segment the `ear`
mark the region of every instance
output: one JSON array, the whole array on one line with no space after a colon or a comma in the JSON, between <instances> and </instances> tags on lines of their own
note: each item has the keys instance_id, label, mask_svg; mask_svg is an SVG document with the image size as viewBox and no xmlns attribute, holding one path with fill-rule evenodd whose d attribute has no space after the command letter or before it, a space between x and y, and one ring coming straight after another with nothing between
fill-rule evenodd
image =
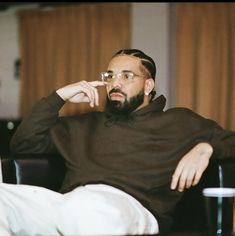
<instances>
[{"instance_id":1,"label":"ear","mask_svg":"<svg viewBox=\"0 0 235 236\"><path fill-rule=\"evenodd\" d=\"M146 80L145 83L145 87L144 91L145 95L149 95L150 92L154 89L155 85L155 83L153 79L151 78L150 78Z\"/></svg>"}]
</instances>

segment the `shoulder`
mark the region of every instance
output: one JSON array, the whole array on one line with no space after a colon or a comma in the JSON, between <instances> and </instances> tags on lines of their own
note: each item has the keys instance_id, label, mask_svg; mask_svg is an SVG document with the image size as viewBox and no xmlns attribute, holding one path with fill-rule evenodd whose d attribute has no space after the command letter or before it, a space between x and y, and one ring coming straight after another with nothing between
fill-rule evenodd
<instances>
[{"instance_id":1,"label":"shoulder","mask_svg":"<svg viewBox=\"0 0 235 236\"><path fill-rule=\"evenodd\" d=\"M165 111L166 114L168 114L181 115L186 116L184 115L189 116L200 116L199 114L188 108L184 107L173 107L175 108L170 108L166 110Z\"/></svg>"},{"instance_id":2,"label":"shoulder","mask_svg":"<svg viewBox=\"0 0 235 236\"><path fill-rule=\"evenodd\" d=\"M183 122L194 123L192 124L201 123L208 125L210 124L214 124L217 123L213 120L207 118L203 116L188 108L184 107L174 107L176 108L171 108L167 110L164 112L166 116L168 116L174 118L175 120L179 120Z\"/></svg>"}]
</instances>

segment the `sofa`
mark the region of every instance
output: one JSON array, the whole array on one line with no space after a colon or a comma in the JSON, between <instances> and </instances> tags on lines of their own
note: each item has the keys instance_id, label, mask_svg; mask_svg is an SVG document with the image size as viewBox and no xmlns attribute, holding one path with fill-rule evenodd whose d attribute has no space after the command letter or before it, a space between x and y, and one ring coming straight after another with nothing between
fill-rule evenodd
<instances>
[{"instance_id":1,"label":"sofa","mask_svg":"<svg viewBox=\"0 0 235 236\"><path fill-rule=\"evenodd\" d=\"M204 205L204 201L202 195L202 189L206 187L231 187L235 188L235 159L233 158L226 160L217 160L212 158L208 167L204 173L198 185L186 190L182 199L176 207L173 216L174 220L174 224L171 230L173 232L204 232L206 229L206 222ZM66 169L63 160L60 156L46 155L41 154L35 155L13 155L8 153L0 155L1 157L2 173L3 182L17 184L25 184L41 186L51 189L58 192L65 174Z\"/></svg>"}]
</instances>

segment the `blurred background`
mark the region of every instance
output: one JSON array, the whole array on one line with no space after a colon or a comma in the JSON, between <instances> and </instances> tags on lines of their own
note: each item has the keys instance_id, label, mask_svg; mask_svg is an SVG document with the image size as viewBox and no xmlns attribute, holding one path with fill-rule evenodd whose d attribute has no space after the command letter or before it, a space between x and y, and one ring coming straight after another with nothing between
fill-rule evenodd
<instances>
[{"instance_id":1,"label":"blurred background","mask_svg":"<svg viewBox=\"0 0 235 236\"><path fill-rule=\"evenodd\" d=\"M118 3L34 2L0 2L0 138L1 146L7 146L8 140L21 120L41 97L45 96L62 86L85 79L89 81L99 79L100 72L106 69L108 62L113 54L121 48L137 48L143 50L155 60L157 68L156 85L157 95L163 94L167 99L167 109L176 106L188 107L203 116L215 120L226 129L235 129L235 71L235 3ZM68 115L88 112L90 108L83 104L66 104L61 111L61 115ZM101 99L101 105L95 110L103 110L106 99L104 90L100 89Z\"/></svg>"}]
</instances>

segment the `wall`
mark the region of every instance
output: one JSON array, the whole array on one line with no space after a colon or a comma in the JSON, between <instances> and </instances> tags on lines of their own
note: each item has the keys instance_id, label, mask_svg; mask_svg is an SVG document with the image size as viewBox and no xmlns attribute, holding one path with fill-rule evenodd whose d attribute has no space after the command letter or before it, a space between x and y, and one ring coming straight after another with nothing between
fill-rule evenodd
<instances>
[{"instance_id":1,"label":"wall","mask_svg":"<svg viewBox=\"0 0 235 236\"><path fill-rule=\"evenodd\" d=\"M0 117L14 118L18 116L19 96L19 81L14 78L14 61L19 55L18 49L17 32L17 20L15 15L13 11L7 11L0 14Z\"/></svg>"},{"instance_id":2,"label":"wall","mask_svg":"<svg viewBox=\"0 0 235 236\"><path fill-rule=\"evenodd\" d=\"M168 106L171 104L169 91L170 89L169 56L169 3L132 3L132 15L131 24L132 28L131 45L134 48L138 48L143 50L155 60L157 67L157 72L156 87L158 94L164 94L169 101ZM19 57L18 44L18 34L16 12L18 9L25 8L32 8L36 5L28 6L14 8L0 13L0 118L15 118L19 117L19 105L20 81L14 77L14 61Z\"/></svg>"},{"instance_id":3,"label":"wall","mask_svg":"<svg viewBox=\"0 0 235 236\"><path fill-rule=\"evenodd\" d=\"M19 118L19 110L20 82L15 76L15 60L19 58L18 36L17 11L21 9L35 8L39 5L36 4L29 4L22 6L9 8L8 10L0 12L0 119L14 119Z\"/></svg>"},{"instance_id":4,"label":"wall","mask_svg":"<svg viewBox=\"0 0 235 236\"><path fill-rule=\"evenodd\" d=\"M132 14L132 39L131 43L132 47L140 49L144 51L153 58L156 64L157 69L156 80L156 90L158 95L163 94L165 95L168 102L169 98L169 36L169 18L168 14L169 10L169 3L133 3ZM170 101L166 104L169 105Z\"/></svg>"}]
</instances>

